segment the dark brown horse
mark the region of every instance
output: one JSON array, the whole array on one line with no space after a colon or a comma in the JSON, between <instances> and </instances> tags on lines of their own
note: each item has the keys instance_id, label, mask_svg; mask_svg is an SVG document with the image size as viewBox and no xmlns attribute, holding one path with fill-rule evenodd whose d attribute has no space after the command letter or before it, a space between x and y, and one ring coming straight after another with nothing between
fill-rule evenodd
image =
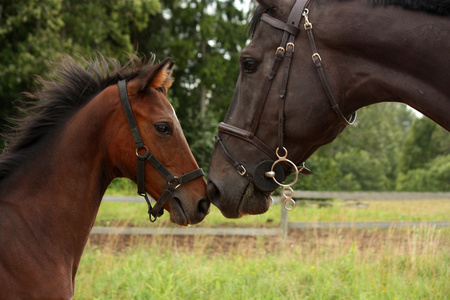
<instances>
[{"instance_id":1,"label":"dark brown horse","mask_svg":"<svg viewBox=\"0 0 450 300\"><path fill-rule=\"evenodd\" d=\"M174 111L166 97L166 92L171 84L172 63L167 59L157 64L136 57L123 67L117 61L101 57L93 61L77 64L68 56L59 66L56 73L58 81L40 81L43 86L43 90L27 96L37 100L29 115L19 122L17 131L9 137L9 146L0 157L0 299L64 299L73 297L74 280L78 265L104 193L111 181L117 177L127 177L135 181L142 180L144 186L141 194L146 196L146 191L155 199L166 200L163 207L169 212L171 221L181 225L194 224L202 221L209 211L209 203L206 199L206 184L201 171L194 171L198 166L190 150ZM132 131L126 117L136 120L139 129L132 125ZM151 217L159 216L162 210L160 206L156 212L151 210ZM141 179L137 178L138 169L145 166ZM145 163L137 168L138 158ZM135 143L133 137L143 139Z\"/></svg>"},{"instance_id":2,"label":"dark brown horse","mask_svg":"<svg viewBox=\"0 0 450 300\"><path fill-rule=\"evenodd\" d=\"M220 124L215 148L212 155L207 187L209 199L221 210L224 216L234 218L249 214L260 214L265 212L271 204L270 195L284 180L286 173L295 172L309 173L303 164L318 148L334 140L346 126L354 122L357 110L362 107L384 101L403 102L421 112L450 131L450 1L402 0L258 0L259 5L251 22L253 37L250 43L240 54L240 74L226 120Z\"/></svg>"}]
</instances>

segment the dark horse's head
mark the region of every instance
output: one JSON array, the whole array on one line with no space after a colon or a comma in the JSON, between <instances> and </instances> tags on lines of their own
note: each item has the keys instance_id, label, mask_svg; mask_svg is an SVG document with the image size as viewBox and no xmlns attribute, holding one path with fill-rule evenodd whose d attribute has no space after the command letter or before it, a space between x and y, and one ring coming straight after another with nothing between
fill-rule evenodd
<instances>
[{"instance_id":1,"label":"dark horse's head","mask_svg":"<svg viewBox=\"0 0 450 300\"><path fill-rule=\"evenodd\" d=\"M276 151L277 147L281 157L287 154L287 158L294 163L281 163L276 172L280 184L284 179L286 174L293 171L293 164L302 169L302 164L317 148L332 141L354 119L353 110L343 111L327 96L311 56L311 46L303 26L304 18L302 14L306 1L284 0L259 0L259 6L256 10L250 25L253 37L250 43L240 54L240 73L229 110L224 123L219 124L219 132L210 165L208 188L208 196L227 218L237 218L247 214L261 214L268 210L271 203L270 195L279 185L265 175L277 159ZM303 169L301 173L308 173L308 169Z\"/></svg>"}]
</instances>

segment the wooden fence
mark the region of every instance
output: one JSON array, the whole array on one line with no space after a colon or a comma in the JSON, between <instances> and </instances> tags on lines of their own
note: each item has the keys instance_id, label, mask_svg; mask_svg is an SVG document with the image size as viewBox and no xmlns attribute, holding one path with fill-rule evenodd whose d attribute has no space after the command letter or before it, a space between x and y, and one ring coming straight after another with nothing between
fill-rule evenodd
<instances>
[{"instance_id":1,"label":"wooden fence","mask_svg":"<svg viewBox=\"0 0 450 300\"><path fill-rule=\"evenodd\" d=\"M316 222L288 222L288 211L282 207L281 210L280 228L215 228L193 227L158 227L154 228L128 227L94 227L90 234L123 234L132 235L136 234L145 235L217 235L256 236L279 235L282 239L286 238L290 228L312 229L315 228L355 228L359 229L370 228L391 228L427 226L444 227L450 227L450 221L424 222ZM294 199L332 199L351 200L359 202L361 200L368 201L387 200L391 201L402 200L414 200L433 199L450 200L450 192L432 193L400 192L327 192L305 191L294 191ZM143 202L142 198L138 196L105 196L102 201L109 202L124 202L139 203ZM279 197L273 197L276 203L281 201Z\"/></svg>"}]
</instances>

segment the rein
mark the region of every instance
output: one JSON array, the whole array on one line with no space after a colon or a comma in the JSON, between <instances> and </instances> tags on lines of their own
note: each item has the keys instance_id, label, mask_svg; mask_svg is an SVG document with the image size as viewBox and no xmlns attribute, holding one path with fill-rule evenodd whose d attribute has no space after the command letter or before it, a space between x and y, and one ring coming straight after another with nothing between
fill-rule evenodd
<instances>
[{"instance_id":1,"label":"rein","mask_svg":"<svg viewBox=\"0 0 450 300\"><path fill-rule=\"evenodd\" d=\"M222 122L218 126L218 133L216 137L220 150L241 176L246 176L248 180L253 182L260 190L268 192L282 186L282 194L285 199L283 202L286 209L291 210L295 207L295 202L292 198L293 194L292 186L298 179L298 173L309 174L310 170L305 167L305 161L298 165L287 158L288 152L284 146L285 100L289 75L293 54L295 50L295 39L300 30L300 22L304 16L304 28L307 32L313 54L312 59L315 65L323 88L331 107L336 114L340 122L346 126L354 124L356 117L356 111L347 119L343 114L333 94L322 65L322 59L318 52L312 30L313 27L308 18L310 0L297 0L291 10L287 23L279 20L265 13L261 16L260 20L273 27L283 31L280 45L275 52L275 59L270 73L265 82L252 125L251 132ZM278 72L284 59L284 64L282 70L282 83L279 91L278 114L278 132L277 147L275 152L262 141L255 136L273 80ZM221 137L222 133L239 138L252 144L272 159L263 161L256 166L253 176L247 173L246 168L233 157L226 147ZM286 176L285 171L296 173L294 181L288 184L282 184Z\"/></svg>"},{"instance_id":2,"label":"rein","mask_svg":"<svg viewBox=\"0 0 450 300\"><path fill-rule=\"evenodd\" d=\"M152 155L144 144L131 107L128 97L127 89L125 80L120 80L118 84L121 102L123 106L136 145L137 167L137 193L144 198L147 203L148 207L149 220L153 222L164 213L163 206L175 190L182 184L199 177L204 176L204 171L200 168L187 173L181 176L175 176L156 158ZM145 188L145 165L146 161L150 162L153 166L167 181L167 187L157 201L154 207L152 207ZM146 152L142 155L138 153L145 151Z\"/></svg>"}]
</instances>

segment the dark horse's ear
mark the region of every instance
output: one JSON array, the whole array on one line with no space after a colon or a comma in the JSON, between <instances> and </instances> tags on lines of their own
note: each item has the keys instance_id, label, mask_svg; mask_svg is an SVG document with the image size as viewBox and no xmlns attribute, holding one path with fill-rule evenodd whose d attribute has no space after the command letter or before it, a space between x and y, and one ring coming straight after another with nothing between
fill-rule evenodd
<instances>
[{"instance_id":1,"label":"dark horse's ear","mask_svg":"<svg viewBox=\"0 0 450 300\"><path fill-rule=\"evenodd\" d=\"M171 76L173 71L174 63L170 58L163 59L159 64L153 66L152 69L153 69L145 78L142 82L140 87L140 91L150 88L161 89L165 94L170 87L171 87L173 80Z\"/></svg>"}]
</instances>

